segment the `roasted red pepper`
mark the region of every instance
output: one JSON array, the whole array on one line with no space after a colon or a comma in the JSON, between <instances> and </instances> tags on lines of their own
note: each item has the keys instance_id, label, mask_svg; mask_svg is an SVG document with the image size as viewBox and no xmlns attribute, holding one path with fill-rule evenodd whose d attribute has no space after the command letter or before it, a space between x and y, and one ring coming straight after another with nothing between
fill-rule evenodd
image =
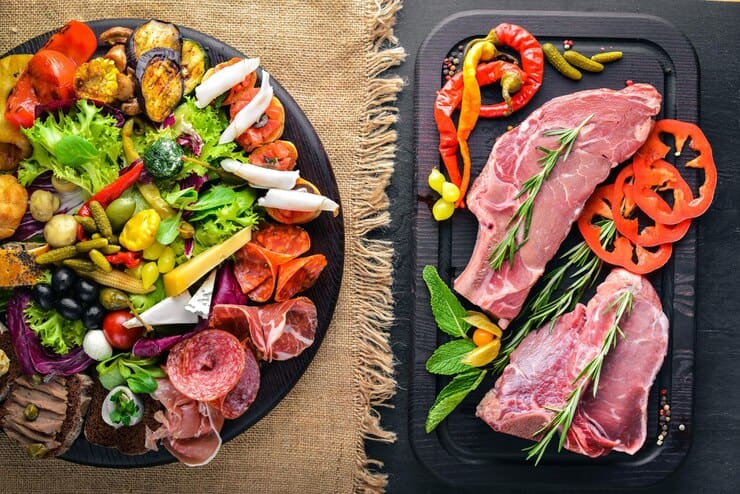
<instances>
[{"instance_id":1,"label":"roasted red pepper","mask_svg":"<svg viewBox=\"0 0 740 494\"><path fill-rule=\"evenodd\" d=\"M94 32L87 24L75 20L71 20L50 37L41 50L48 49L57 51L63 53L74 61L78 65L88 61L95 52L97 48L97 38Z\"/></svg>"},{"instance_id":2,"label":"roasted red pepper","mask_svg":"<svg viewBox=\"0 0 740 494\"><path fill-rule=\"evenodd\" d=\"M602 245L601 234L603 221L609 221L613 223L611 200L613 196L613 184L599 186L587 202L581 215L578 220L578 227L584 239L594 253L604 261L610 264L620 266L636 274L645 274L658 269L667 263L672 253L672 244L662 244L653 251L633 243L614 228L611 242Z\"/></svg>"},{"instance_id":3,"label":"roasted red pepper","mask_svg":"<svg viewBox=\"0 0 740 494\"><path fill-rule=\"evenodd\" d=\"M636 154L633 159L635 178L635 200L642 210L657 222L668 224L678 224L687 219L696 217L704 213L711 204L717 184L717 172L710 144L701 130L694 124L675 120L665 119L657 122L645 143ZM688 185L685 189L680 183L685 181L674 167L663 160L671 148L660 139L662 134L674 135L676 152L681 153L687 140L690 138L689 148L698 153L697 157L685 164L687 168L702 169L704 173L704 182L699 188L699 195L695 198ZM674 205L670 205L660 196L659 192L667 189L674 189Z\"/></svg>"},{"instance_id":4,"label":"roasted red pepper","mask_svg":"<svg viewBox=\"0 0 740 494\"><path fill-rule=\"evenodd\" d=\"M13 125L19 128L28 128L33 125L35 118L35 108L39 104L39 100L32 85L31 78L26 70L19 78L8 96L5 111L5 119Z\"/></svg>"},{"instance_id":5,"label":"roasted red pepper","mask_svg":"<svg viewBox=\"0 0 740 494\"><path fill-rule=\"evenodd\" d=\"M115 254L107 255L105 257L111 264L118 265L122 265L129 269L136 268L142 261L142 257L141 252L133 252L128 251L124 252L119 252Z\"/></svg>"},{"instance_id":6,"label":"roasted red pepper","mask_svg":"<svg viewBox=\"0 0 740 494\"><path fill-rule=\"evenodd\" d=\"M434 108L434 116L440 136L440 142L439 149L450 181L460 188L462 182L457 155L458 145L457 131L452 118L453 112L460 107L463 97L463 73L458 73L448 81L437 93ZM498 60L477 65L476 77L479 87L499 81L506 72L515 72L521 80L526 81L527 76L521 68L514 64Z\"/></svg>"},{"instance_id":7,"label":"roasted red pepper","mask_svg":"<svg viewBox=\"0 0 740 494\"><path fill-rule=\"evenodd\" d=\"M75 97L74 77L77 65L73 60L63 53L55 50L42 49L31 58L26 71L29 76L37 98L42 105L55 101L62 101L71 99Z\"/></svg>"},{"instance_id":8,"label":"roasted red pepper","mask_svg":"<svg viewBox=\"0 0 740 494\"><path fill-rule=\"evenodd\" d=\"M512 96L510 104L505 101L487 105L482 105L480 109L480 116L484 118L495 118L506 116L526 105L534 96L542 84L544 69L544 55L540 45L536 38L523 28L515 24L503 23L494 28L497 46L507 46L517 51L520 56L521 67L526 75L522 80L522 86L516 94Z\"/></svg>"},{"instance_id":9,"label":"roasted red pepper","mask_svg":"<svg viewBox=\"0 0 740 494\"><path fill-rule=\"evenodd\" d=\"M634 174L633 165L630 163L622 169L615 180L611 207L616 230L637 245L645 247L652 247L677 241L685 235L691 224L690 218L675 225L671 225L655 222L651 225L646 225L640 228L639 209L635 201L634 180ZM690 193L690 189L686 183L682 181L676 185L685 193Z\"/></svg>"}]
</instances>

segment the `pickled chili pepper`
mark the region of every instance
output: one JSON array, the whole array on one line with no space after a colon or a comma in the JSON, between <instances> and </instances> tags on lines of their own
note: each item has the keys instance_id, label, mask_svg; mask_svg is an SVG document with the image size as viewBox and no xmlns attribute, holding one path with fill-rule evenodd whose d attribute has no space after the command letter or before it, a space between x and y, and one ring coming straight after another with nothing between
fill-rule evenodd
<instances>
[{"instance_id":1,"label":"pickled chili pepper","mask_svg":"<svg viewBox=\"0 0 740 494\"><path fill-rule=\"evenodd\" d=\"M76 215L87 217L91 216L91 211L89 205L92 201L98 201L104 209L114 200L118 198L127 189L136 183L141 175L144 167L143 161L139 160L132 165L113 182L109 184L88 199L80 208ZM78 240L84 240L86 236L82 225L78 225L77 236Z\"/></svg>"},{"instance_id":2,"label":"pickled chili pepper","mask_svg":"<svg viewBox=\"0 0 740 494\"><path fill-rule=\"evenodd\" d=\"M513 24L503 23L494 28L497 46L507 46L519 52L521 67L527 77L522 77L522 87L511 99L510 105L507 101L486 105L482 105L480 109L480 118L497 118L508 115L526 105L537 92L542 84L544 69L544 55L539 43L534 36L520 26Z\"/></svg>"},{"instance_id":3,"label":"pickled chili pepper","mask_svg":"<svg viewBox=\"0 0 740 494\"><path fill-rule=\"evenodd\" d=\"M613 183L598 188L587 202L581 215L578 220L578 227L584 239L594 253L604 261L610 264L620 266L635 274L646 274L658 269L667 263L672 253L672 244L668 243L659 245L654 251L633 243L614 228L612 210L610 202L613 196ZM611 222L614 229L614 235L611 244L602 245L600 236L604 221Z\"/></svg>"},{"instance_id":4,"label":"pickled chili pepper","mask_svg":"<svg viewBox=\"0 0 740 494\"><path fill-rule=\"evenodd\" d=\"M119 252L115 254L107 255L105 257L110 264L118 265L122 265L129 269L137 268L142 261L142 257L141 252Z\"/></svg>"},{"instance_id":5,"label":"pickled chili pepper","mask_svg":"<svg viewBox=\"0 0 740 494\"><path fill-rule=\"evenodd\" d=\"M462 183L457 155L458 145L457 131L452 118L453 112L461 105L463 97L463 78L462 73L458 73L448 81L436 94L434 109L434 116L440 137L439 150L449 178L451 182L460 187ZM476 78L479 88L499 81L506 73L515 72L519 80L526 81L527 75L515 64L499 60L478 65L476 71Z\"/></svg>"},{"instance_id":6,"label":"pickled chili pepper","mask_svg":"<svg viewBox=\"0 0 740 494\"><path fill-rule=\"evenodd\" d=\"M635 200L642 210L657 222L668 224L677 224L687 219L696 217L704 213L712 202L717 183L717 172L710 144L700 128L691 123L667 119L657 121L647 140L633 158L635 178ZM671 148L661 140L661 134L669 134L674 136L677 156L681 153L687 140L690 138L689 148L699 154L686 164L687 168L700 169L704 171L704 181L698 190L699 194L695 198L689 187L685 188L679 182L685 182L677 169L663 160ZM666 189L674 189L674 203L672 207L658 193Z\"/></svg>"},{"instance_id":7,"label":"pickled chili pepper","mask_svg":"<svg viewBox=\"0 0 740 494\"><path fill-rule=\"evenodd\" d=\"M680 240L687 232L691 223L690 218L675 225L668 225L656 222L652 225L647 225L641 228L638 216L639 209L635 201L634 180L634 166L630 163L622 169L615 180L614 187L614 195L611 202L613 217L616 230L638 246L651 247ZM685 193L691 193L688 185L683 182L676 185Z\"/></svg>"}]
</instances>

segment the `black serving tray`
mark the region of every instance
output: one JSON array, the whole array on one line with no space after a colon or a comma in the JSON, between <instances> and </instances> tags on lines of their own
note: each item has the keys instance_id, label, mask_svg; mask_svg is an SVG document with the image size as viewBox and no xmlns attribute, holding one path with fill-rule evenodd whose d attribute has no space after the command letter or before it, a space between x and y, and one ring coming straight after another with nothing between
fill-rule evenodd
<instances>
[{"instance_id":1,"label":"black serving tray","mask_svg":"<svg viewBox=\"0 0 740 494\"><path fill-rule=\"evenodd\" d=\"M437 329L429 305L429 295L421 276L424 265L435 265L448 283L464 269L476 239L477 221L467 210L457 211L453 220L437 224L430 215L430 191L425 181L432 167L440 164L438 135L433 116L434 93L442 86L442 61L450 50L473 37L481 37L501 22L520 24L543 42L549 41L562 49L563 39L573 39L575 49L589 55L603 48L624 51L624 58L597 74L585 74L578 83L564 78L546 63L543 86L528 106L506 119L480 120L469 141L475 178L485 164L496 137L554 96L597 87L623 88L627 80L651 83L663 94L663 108L659 117L698 122L698 59L689 41L671 25L660 18L631 14L486 11L467 11L448 18L435 28L420 49L416 64L415 107L415 135L418 199L414 224L415 242L414 279L415 312L412 324L410 404L410 444L421 463L435 475L455 488L509 485L572 488L618 488L644 486L655 483L676 469L689 450L692 430L695 312L696 230L693 225L686 237L674 246L674 256L666 267L649 277L659 294L670 323L669 352L649 396L647 438L643 447L634 457L617 452L596 460L567 452L557 453L552 446L536 468L521 450L531 442L495 432L475 416L475 406L495 382L490 376L434 432L427 434L424 428L427 412L439 391L450 379L425 372L425 361L447 337ZM664 388L672 411L668 435L662 446L657 446L659 392ZM577 234L572 234L563 247L573 243ZM700 177L688 177L694 187ZM484 102L494 94L484 92Z\"/></svg>"}]
</instances>

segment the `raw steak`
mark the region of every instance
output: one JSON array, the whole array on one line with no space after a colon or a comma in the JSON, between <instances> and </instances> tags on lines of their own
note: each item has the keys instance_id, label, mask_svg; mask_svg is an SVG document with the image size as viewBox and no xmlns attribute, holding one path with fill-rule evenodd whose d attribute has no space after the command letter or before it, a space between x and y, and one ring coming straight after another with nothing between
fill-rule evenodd
<instances>
[{"instance_id":1,"label":"raw steak","mask_svg":"<svg viewBox=\"0 0 740 494\"><path fill-rule=\"evenodd\" d=\"M466 268L453 284L456 291L498 319L502 328L518 315L529 291L542 274L548 261L553 257L597 185L606 179L612 168L632 155L646 139L652 127L654 117L660 110L661 96L651 85L636 84L618 91L607 89L587 90L553 99L534 112L515 129L500 137L493 148L485 168L473 184L467 197L468 207L480 222L475 249ZM575 128L591 114L592 118L581 131L567 160L560 159L534 201L529 239L518 252L512 266L508 262L495 272L488 264L489 254L506 234L507 224L525 197L515 198L524 181L541 171L538 161L543 155L538 146L554 149L559 147L557 137L544 137L543 132L554 129Z\"/></svg>"},{"instance_id":2,"label":"raw steak","mask_svg":"<svg viewBox=\"0 0 740 494\"><path fill-rule=\"evenodd\" d=\"M550 333L548 325L530 334L511 355L511 360L492 390L488 392L478 406L476 414L495 430L529 439L555 415L554 409L562 408L578 374L599 352L606 334L614 321L612 302L627 289L635 293L632 309L619 325L625 336L606 357L596 398L588 387L567 436L565 448L589 456L600 456L615 450L633 454L643 445L646 435L646 412L648 391L664 359L668 340L668 322L655 291L647 279L616 268L597 289L597 293L586 307L579 303L574 311L561 317Z\"/></svg>"}]
</instances>

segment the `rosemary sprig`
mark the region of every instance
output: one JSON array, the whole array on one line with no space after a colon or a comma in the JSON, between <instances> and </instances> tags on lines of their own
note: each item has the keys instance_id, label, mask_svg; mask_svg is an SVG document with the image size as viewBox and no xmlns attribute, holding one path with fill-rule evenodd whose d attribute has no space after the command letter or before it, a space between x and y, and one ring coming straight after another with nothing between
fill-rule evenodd
<instances>
[{"instance_id":1,"label":"rosemary sprig","mask_svg":"<svg viewBox=\"0 0 740 494\"><path fill-rule=\"evenodd\" d=\"M488 260L492 269L499 270L505 261L513 263L516 252L527 242L532 219L532 211L535 199L541 188L562 155L563 162L567 159L581 130L593 116L593 114L585 119L578 127L570 129L556 129L543 132L543 136L557 136L560 146L556 149L550 149L539 145L537 149L545 153L538 161L542 170L525 181L515 198L520 198L526 194L526 198L518 208L507 224L507 232L502 240L490 254Z\"/></svg>"},{"instance_id":2,"label":"rosemary sprig","mask_svg":"<svg viewBox=\"0 0 740 494\"><path fill-rule=\"evenodd\" d=\"M599 352L584 368L576 377L573 382L574 388L568 395L564 407L558 410L554 417L540 429L534 433L534 436L545 434L538 442L524 450L528 452L527 459L535 458L535 465L538 464L555 433L559 431L560 435L558 446L558 451L562 450L569 429L581 398L586 388L591 384L593 391L593 395L596 396L601 371L606 357L610 350L617 345L617 336L625 337L619 325L623 316L631 312L634 295L630 290L625 290L605 309L604 315L614 308L615 319L605 336Z\"/></svg>"},{"instance_id":3,"label":"rosemary sprig","mask_svg":"<svg viewBox=\"0 0 740 494\"><path fill-rule=\"evenodd\" d=\"M560 316L572 310L581 298L585 289L593 285L600 273L604 262L593 253L585 241L581 241L560 257L566 262L549 273L544 278L546 283L528 304L524 312L526 320L504 344L497 358L493 364L495 372L500 373L508 364L510 355L518 346L531 330L541 327L549 320L550 330ZM613 220L604 219L599 223L600 229L600 241L603 246L607 246L612 242L616 231ZM560 287L567 272L573 268L577 268L569 277L572 281L557 298L553 299L554 292Z\"/></svg>"}]
</instances>

